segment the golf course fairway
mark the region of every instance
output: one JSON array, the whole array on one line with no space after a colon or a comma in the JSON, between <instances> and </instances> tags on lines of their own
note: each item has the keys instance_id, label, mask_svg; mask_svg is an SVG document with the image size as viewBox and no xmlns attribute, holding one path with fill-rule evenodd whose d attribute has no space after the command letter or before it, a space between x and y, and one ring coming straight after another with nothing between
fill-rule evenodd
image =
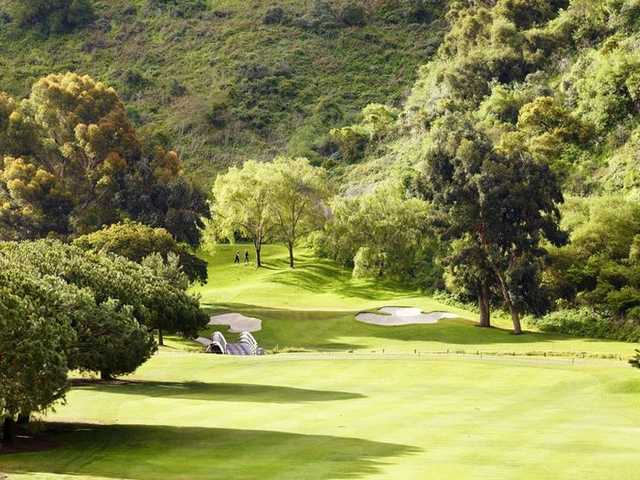
<instances>
[{"instance_id":1,"label":"golf course fairway","mask_svg":"<svg viewBox=\"0 0 640 480\"><path fill-rule=\"evenodd\" d=\"M475 314L439 303L415 291L353 280L345 270L301 251L299 268L287 270L285 249L267 247L265 269L232 265L234 247L225 246L206 256L210 264L209 284L196 288L212 313L239 312L262 319L263 329L253 335L271 354L261 357L233 357L201 354L190 341L170 336L165 347L135 374L115 382L76 381L64 404L42 419L46 439L37 450L0 455L0 470L11 479L81 479L180 480L220 479L311 480L338 479L635 479L640 478L640 373L625 363L636 345L529 332L519 338L511 335L505 322L497 320L498 329L484 330L474 326ZM448 311L460 314L460 319L444 319L435 324L392 327L370 325L355 321L355 313L387 305L418 307L425 311Z\"/></svg>"}]
</instances>

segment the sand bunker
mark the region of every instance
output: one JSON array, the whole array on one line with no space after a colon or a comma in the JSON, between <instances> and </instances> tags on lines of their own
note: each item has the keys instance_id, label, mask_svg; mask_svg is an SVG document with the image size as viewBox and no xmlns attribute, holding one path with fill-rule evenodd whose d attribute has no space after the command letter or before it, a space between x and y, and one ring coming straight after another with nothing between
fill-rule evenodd
<instances>
[{"instance_id":1,"label":"sand bunker","mask_svg":"<svg viewBox=\"0 0 640 480\"><path fill-rule=\"evenodd\" d=\"M355 316L357 320L366 323L383 326L395 326L417 324L435 324L441 319L447 318L450 319L460 317L455 314L447 312L439 312L423 313L421 309L417 308L399 307L383 307L377 311L381 313L361 313Z\"/></svg>"},{"instance_id":2,"label":"sand bunker","mask_svg":"<svg viewBox=\"0 0 640 480\"><path fill-rule=\"evenodd\" d=\"M240 333L244 331L249 332L253 332L260 331L262 327L262 320L255 318L247 317L241 314L235 313L229 313L210 317L209 325L225 325L230 327L230 332L235 333Z\"/></svg>"}]
</instances>

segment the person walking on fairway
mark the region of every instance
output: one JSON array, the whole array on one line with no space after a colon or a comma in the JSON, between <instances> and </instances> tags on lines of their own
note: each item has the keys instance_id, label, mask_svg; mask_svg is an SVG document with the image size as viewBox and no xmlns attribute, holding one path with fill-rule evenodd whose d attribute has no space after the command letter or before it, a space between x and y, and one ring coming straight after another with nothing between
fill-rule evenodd
<instances>
[{"instance_id":1,"label":"person walking on fairway","mask_svg":"<svg viewBox=\"0 0 640 480\"><path fill-rule=\"evenodd\" d=\"M248 250L245 250L244 258L244 262L247 266L249 264L250 260L250 258Z\"/></svg>"},{"instance_id":2,"label":"person walking on fairway","mask_svg":"<svg viewBox=\"0 0 640 480\"><path fill-rule=\"evenodd\" d=\"M234 260L234 264L240 264L240 251L236 251Z\"/></svg>"}]
</instances>

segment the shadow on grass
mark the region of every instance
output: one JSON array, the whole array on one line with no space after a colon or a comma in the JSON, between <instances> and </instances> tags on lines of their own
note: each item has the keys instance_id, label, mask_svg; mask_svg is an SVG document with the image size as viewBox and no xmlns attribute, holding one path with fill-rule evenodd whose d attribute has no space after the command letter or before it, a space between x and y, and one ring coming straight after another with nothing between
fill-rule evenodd
<instances>
[{"instance_id":1,"label":"shadow on grass","mask_svg":"<svg viewBox=\"0 0 640 480\"><path fill-rule=\"evenodd\" d=\"M462 319L453 319L441 320L437 324L396 326L390 327L367 324L355 320L356 311L315 311L295 310L238 304L219 304L209 309L214 314L225 312L237 312L263 319L263 331L254 333L262 347L272 348L276 346L334 351L371 348L371 345L363 345L355 343L346 343L338 341L341 337L420 342L436 342L453 346L504 344L541 343L553 341L569 340L573 338L555 334L528 332L519 336L513 335L511 330L498 328L482 329L473 321ZM384 347L384 342L379 342L379 347Z\"/></svg>"},{"instance_id":2,"label":"shadow on grass","mask_svg":"<svg viewBox=\"0 0 640 480\"><path fill-rule=\"evenodd\" d=\"M301 288L308 291L316 292L328 289L343 296L367 300L383 300L390 297L398 298L415 296L416 291L392 281L381 279L368 281L362 280L354 281L349 272L329 261L310 257L302 256L298 260L297 268L293 269L288 268L272 276L270 281L292 287Z\"/></svg>"},{"instance_id":3,"label":"shadow on grass","mask_svg":"<svg viewBox=\"0 0 640 480\"><path fill-rule=\"evenodd\" d=\"M237 402L290 403L319 402L365 398L362 394L336 391L314 390L268 385L233 383L174 382L140 381L125 381L116 383L82 382L76 384L77 389L97 391L96 392L126 395L138 395L152 397L162 397L192 400L229 401Z\"/></svg>"},{"instance_id":4,"label":"shadow on grass","mask_svg":"<svg viewBox=\"0 0 640 480\"><path fill-rule=\"evenodd\" d=\"M297 480L354 479L376 474L391 458L420 453L420 449L411 446L335 436L286 433L276 431L140 425L89 425L49 424L50 434L61 447L50 451L6 455L2 457L2 469L8 473L25 473L78 475L137 480L155 480L159 478L166 480L205 480L232 478L236 480Z\"/></svg>"}]
</instances>

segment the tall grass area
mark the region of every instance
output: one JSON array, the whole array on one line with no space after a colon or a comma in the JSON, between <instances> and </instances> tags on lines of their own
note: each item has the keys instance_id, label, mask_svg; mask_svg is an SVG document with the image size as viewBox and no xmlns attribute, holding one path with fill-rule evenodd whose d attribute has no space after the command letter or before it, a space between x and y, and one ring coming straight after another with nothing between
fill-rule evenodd
<instances>
[{"instance_id":1,"label":"tall grass area","mask_svg":"<svg viewBox=\"0 0 640 480\"><path fill-rule=\"evenodd\" d=\"M351 272L329 260L316 258L307 250L299 249L296 269L289 269L286 248L269 244L264 251L265 267L257 269L252 265L234 265L233 260L235 252L248 250L253 257L250 245L216 245L203 255L209 263L209 283L196 289L210 313L237 312L263 319L263 330L255 334L261 345L270 350L281 351L293 350L404 353L439 352L515 354L567 356L598 356L626 358L633 354L635 345L621 342L574 338L557 334L544 334L531 329L522 336L511 335L509 320L499 317L495 319L496 328L486 330L477 327L475 313L440 303L425 293L404 287L397 283L352 278ZM383 306L406 306L419 307L426 311L448 311L460 314L460 319L442 320L436 325L413 325L397 327L374 326L356 321L354 316L361 311L374 310ZM211 326L204 334L210 333L215 329ZM215 328L224 331L224 326Z\"/></svg>"}]
</instances>

